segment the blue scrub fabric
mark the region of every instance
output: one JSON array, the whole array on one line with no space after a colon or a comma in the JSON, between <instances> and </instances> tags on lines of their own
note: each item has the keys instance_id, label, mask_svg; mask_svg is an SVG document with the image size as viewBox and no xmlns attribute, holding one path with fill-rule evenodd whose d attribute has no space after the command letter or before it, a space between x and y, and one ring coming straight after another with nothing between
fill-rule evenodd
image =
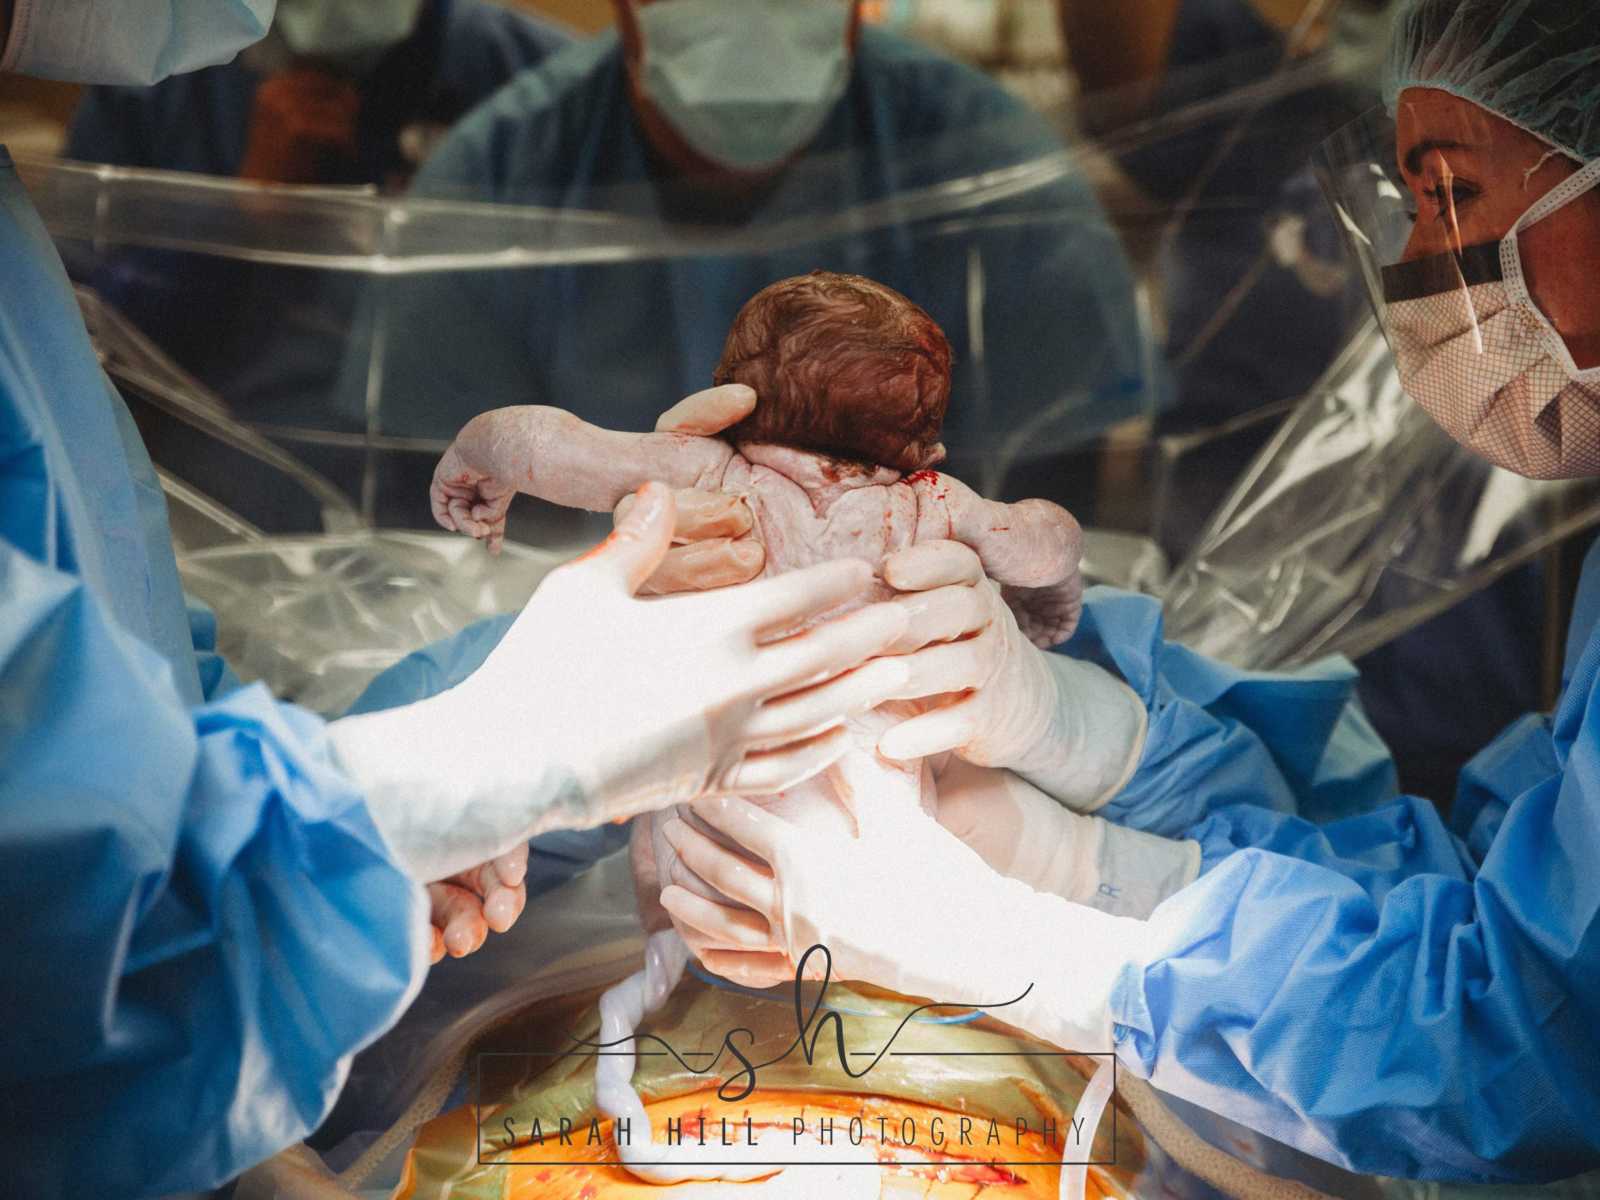
<instances>
[{"instance_id":1,"label":"blue scrub fabric","mask_svg":"<svg viewBox=\"0 0 1600 1200\"><path fill-rule=\"evenodd\" d=\"M97 364L61 265L2 147L0 151L0 590L0 905L8 926L0 972L0 1143L10 1195L147 1195L216 1185L310 1131L332 1104L352 1055L392 1023L420 985L426 961L424 895L393 863L357 792L333 765L321 720L254 687L239 688L215 657L207 613L184 606L158 484L126 409Z\"/></svg>"},{"instance_id":2,"label":"blue scrub fabric","mask_svg":"<svg viewBox=\"0 0 1600 1200\"><path fill-rule=\"evenodd\" d=\"M1448 826L1429 801L1397 792L1392 762L1351 701L1354 671L1337 659L1292 676L1238 671L1165 642L1155 601L1105 590L1091 591L1081 628L1063 650L1117 671L1143 698L1151 714L1148 740L1134 778L1103 814L1132 825L1201 842L1202 875L1152 915L1152 955L1122 975L1111 1002L1120 1059L1160 1089L1317 1157L1357 1171L1425 1178L1518 1182L1556 1180L1600 1165L1600 1083L1594 1033L1600 1022L1600 731L1600 555L1590 553L1570 634L1565 691L1553 715L1520 718L1463 771Z\"/></svg>"},{"instance_id":3,"label":"blue scrub fabric","mask_svg":"<svg viewBox=\"0 0 1600 1200\"><path fill-rule=\"evenodd\" d=\"M644 431L680 395L708 386L734 314L757 290L776 279L820 268L865 274L905 293L940 321L957 354L945 440L954 455L949 468L976 484L972 461L1020 435L1023 462L1085 442L1106 426L1142 410L1146 395L1132 277L1118 241L1082 171L1051 128L977 71L875 29L862 31L848 89L807 149L757 193L736 198L686 178L658 158L639 125L617 39L608 34L570 48L516 80L456 127L418 176L413 190L428 197L576 210L632 218L614 261L446 273L395 288L380 314L390 330L428 330L427 336L392 337L383 363L381 421L385 434L449 438L477 412L511 403L555 404L603 426ZM386 494L412 506L409 521L426 522L426 478L402 481ZM941 189L960 184L990 197L968 209ZM710 239L693 253L662 253L669 236ZM1023 432L1043 408L1067 396L1075 399L1063 414ZM366 363L345 392L356 410L365 396Z\"/></svg>"}]
</instances>

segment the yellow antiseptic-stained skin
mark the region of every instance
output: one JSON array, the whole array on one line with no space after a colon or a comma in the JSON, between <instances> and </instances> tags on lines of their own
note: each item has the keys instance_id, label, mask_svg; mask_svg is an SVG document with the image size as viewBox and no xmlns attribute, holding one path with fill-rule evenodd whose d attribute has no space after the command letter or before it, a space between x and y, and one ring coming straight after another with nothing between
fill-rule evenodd
<instances>
[{"instance_id":1,"label":"yellow antiseptic-stained skin","mask_svg":"<svg viewBox=\"0 0 1600 1200\"><path fill-rule=\"evenodd\" d=\"M709 1089L646 1105L654 1129L664 1132L669 1121L678 1122L685 1139L696 1137L703 1121L708 1144L720 1137L721 1121L742 1138L747 1116L758 1139L766 1129L787 1145L797 1116L813 1131L823 1118L833 1118L835 1139L844 1143L851 1118L862 1118L863 1144L879 1161L876 1196L888 1200L1053 1200L1059 1194L1060 1142L1048 1146L1036 1130L1020 1136L1002 1121L1000 1144L984 1146L985 1122L968 1118L975 1131L967 1146L957 1144L961 1113L912 1101L877 1097L762 1089L756 1097L733 1104L721 1103ZM528 1144L484 1154L485 1167L477 1167L478 1113L471 1105L452 1110L424 1126L407 1161L397 1200L431 1194L452 1163L474 1176L448 1195L505 1200L661 1200L806 1195L818 1194L806 1186L821 1166L792 1167L793 1178L739 1183L697 1183L666 1188L642 1182L620 1167L604 1163L617 1157L608 1122L600 1122L601 1142L585 1146L587 1127L581 1127L565 1147L549 1134L543 1146ZM1099 1168L1090 1168L1087 1194L1090 1200L1128 1195L1113 1178ZM914 1122L919 1145L903 1146L893 1134L907 1118ZM946 1137L941 1147L932 1146L929 1132L937 1120ZM879 1142L880 1116L890 1134L887 1143Z\"/></svg>"}]
</instances>

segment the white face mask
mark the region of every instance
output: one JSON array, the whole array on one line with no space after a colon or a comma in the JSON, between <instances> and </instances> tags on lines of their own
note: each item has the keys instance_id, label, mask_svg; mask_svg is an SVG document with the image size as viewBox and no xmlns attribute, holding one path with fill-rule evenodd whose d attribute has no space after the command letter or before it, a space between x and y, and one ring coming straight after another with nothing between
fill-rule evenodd
<instances>
[{"instance_id":1,"label":"white face mask","mask_svg":"<svg viewBox=\"0 0 1600 1200\"><path fill-rule=\"evenodd\" d=\"M81 83L150 85L168 76L230 61L238 51L263 37L272 19L273 0L15 0L11 32L0 60L0 71Z\"/></svg>"},{"instance_id":2,"label":"white face mask","mask_svg":"<svg viewBox=\"0 0 1600 1200\"><path fill-rule=\"evenodd\" d=\"M423 0L279 0L275 27L289 49L296 55L334 59L366 55L386 50L405 40L416 26Z\"/></svg>"},{"instance_id":3,"label":"white face mask","mask_svg":"<svg viewBox=\"0 0 1600 1200\"><path fill-rule=\"evenodd\" d=\"M653 105L694 150L706 158L730 168L753 171L773 168L803 148L815 135L847 87L851 62L846 40L852 8L841 0L743 0L735 5L722 0L658 0L637 9L643 51L640 86Z\"/></svg>"},{"instance_id":4,"label":"white face mask","mask_svg":"<svg viewBox=\"0 0 1600 1200\"><path fill-rule=\"evenodd\" d=\"M1528 209L1501 242L1384 268L1384 320L1404 388L1455 440L1498 466L1537 480L1600 476L1600 368L1578 369L1567 345L1531 297L1520 258L1519 233L1600 185L1599 159L1563 181Z\"/></svg>"}]
</instances>

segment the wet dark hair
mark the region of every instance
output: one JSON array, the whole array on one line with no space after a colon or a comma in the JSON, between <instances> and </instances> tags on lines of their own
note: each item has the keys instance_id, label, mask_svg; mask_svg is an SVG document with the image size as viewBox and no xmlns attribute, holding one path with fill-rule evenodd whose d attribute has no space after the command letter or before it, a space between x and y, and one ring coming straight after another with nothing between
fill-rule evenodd
<instances>
[{"instance_id":1,"label":"wet dark hair","mask_svg":"<svg viewBox=\"0 0 1600 1200\"><path fill-rule=\"evenodd\" d=\"M910 471L933 465L943 457L940 435L949 397L952 355L942 329L924 310L893 289L861 276L817 271L771 283L747 302L735 318L713 377L716 384L743 383L754 389L759 399L754 413L726 433L730 440L771 442Z\"/></svg>"}]
</instances>

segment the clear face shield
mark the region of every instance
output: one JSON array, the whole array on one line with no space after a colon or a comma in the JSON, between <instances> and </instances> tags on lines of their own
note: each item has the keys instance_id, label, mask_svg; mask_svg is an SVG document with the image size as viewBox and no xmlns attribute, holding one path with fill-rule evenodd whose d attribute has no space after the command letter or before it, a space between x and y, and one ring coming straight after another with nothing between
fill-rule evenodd
<instances>
[{"instance_id":1,"label":"clear face shield","mask_svg":"<svg viewBox=\"0 0 1600 1200\"><path fill-rule=\"evenodd\" d=\"M1342 231L1360 267L1397 362L1403 387L1456 441L1497 465L1538 480L1600 475L1600 201L1600 160L1586 166L1483 108L1431 88L1401 92L1397 117L1378 109L1327 139L1318 156L1318 170Z\"/></svg>"}]
</instances>

